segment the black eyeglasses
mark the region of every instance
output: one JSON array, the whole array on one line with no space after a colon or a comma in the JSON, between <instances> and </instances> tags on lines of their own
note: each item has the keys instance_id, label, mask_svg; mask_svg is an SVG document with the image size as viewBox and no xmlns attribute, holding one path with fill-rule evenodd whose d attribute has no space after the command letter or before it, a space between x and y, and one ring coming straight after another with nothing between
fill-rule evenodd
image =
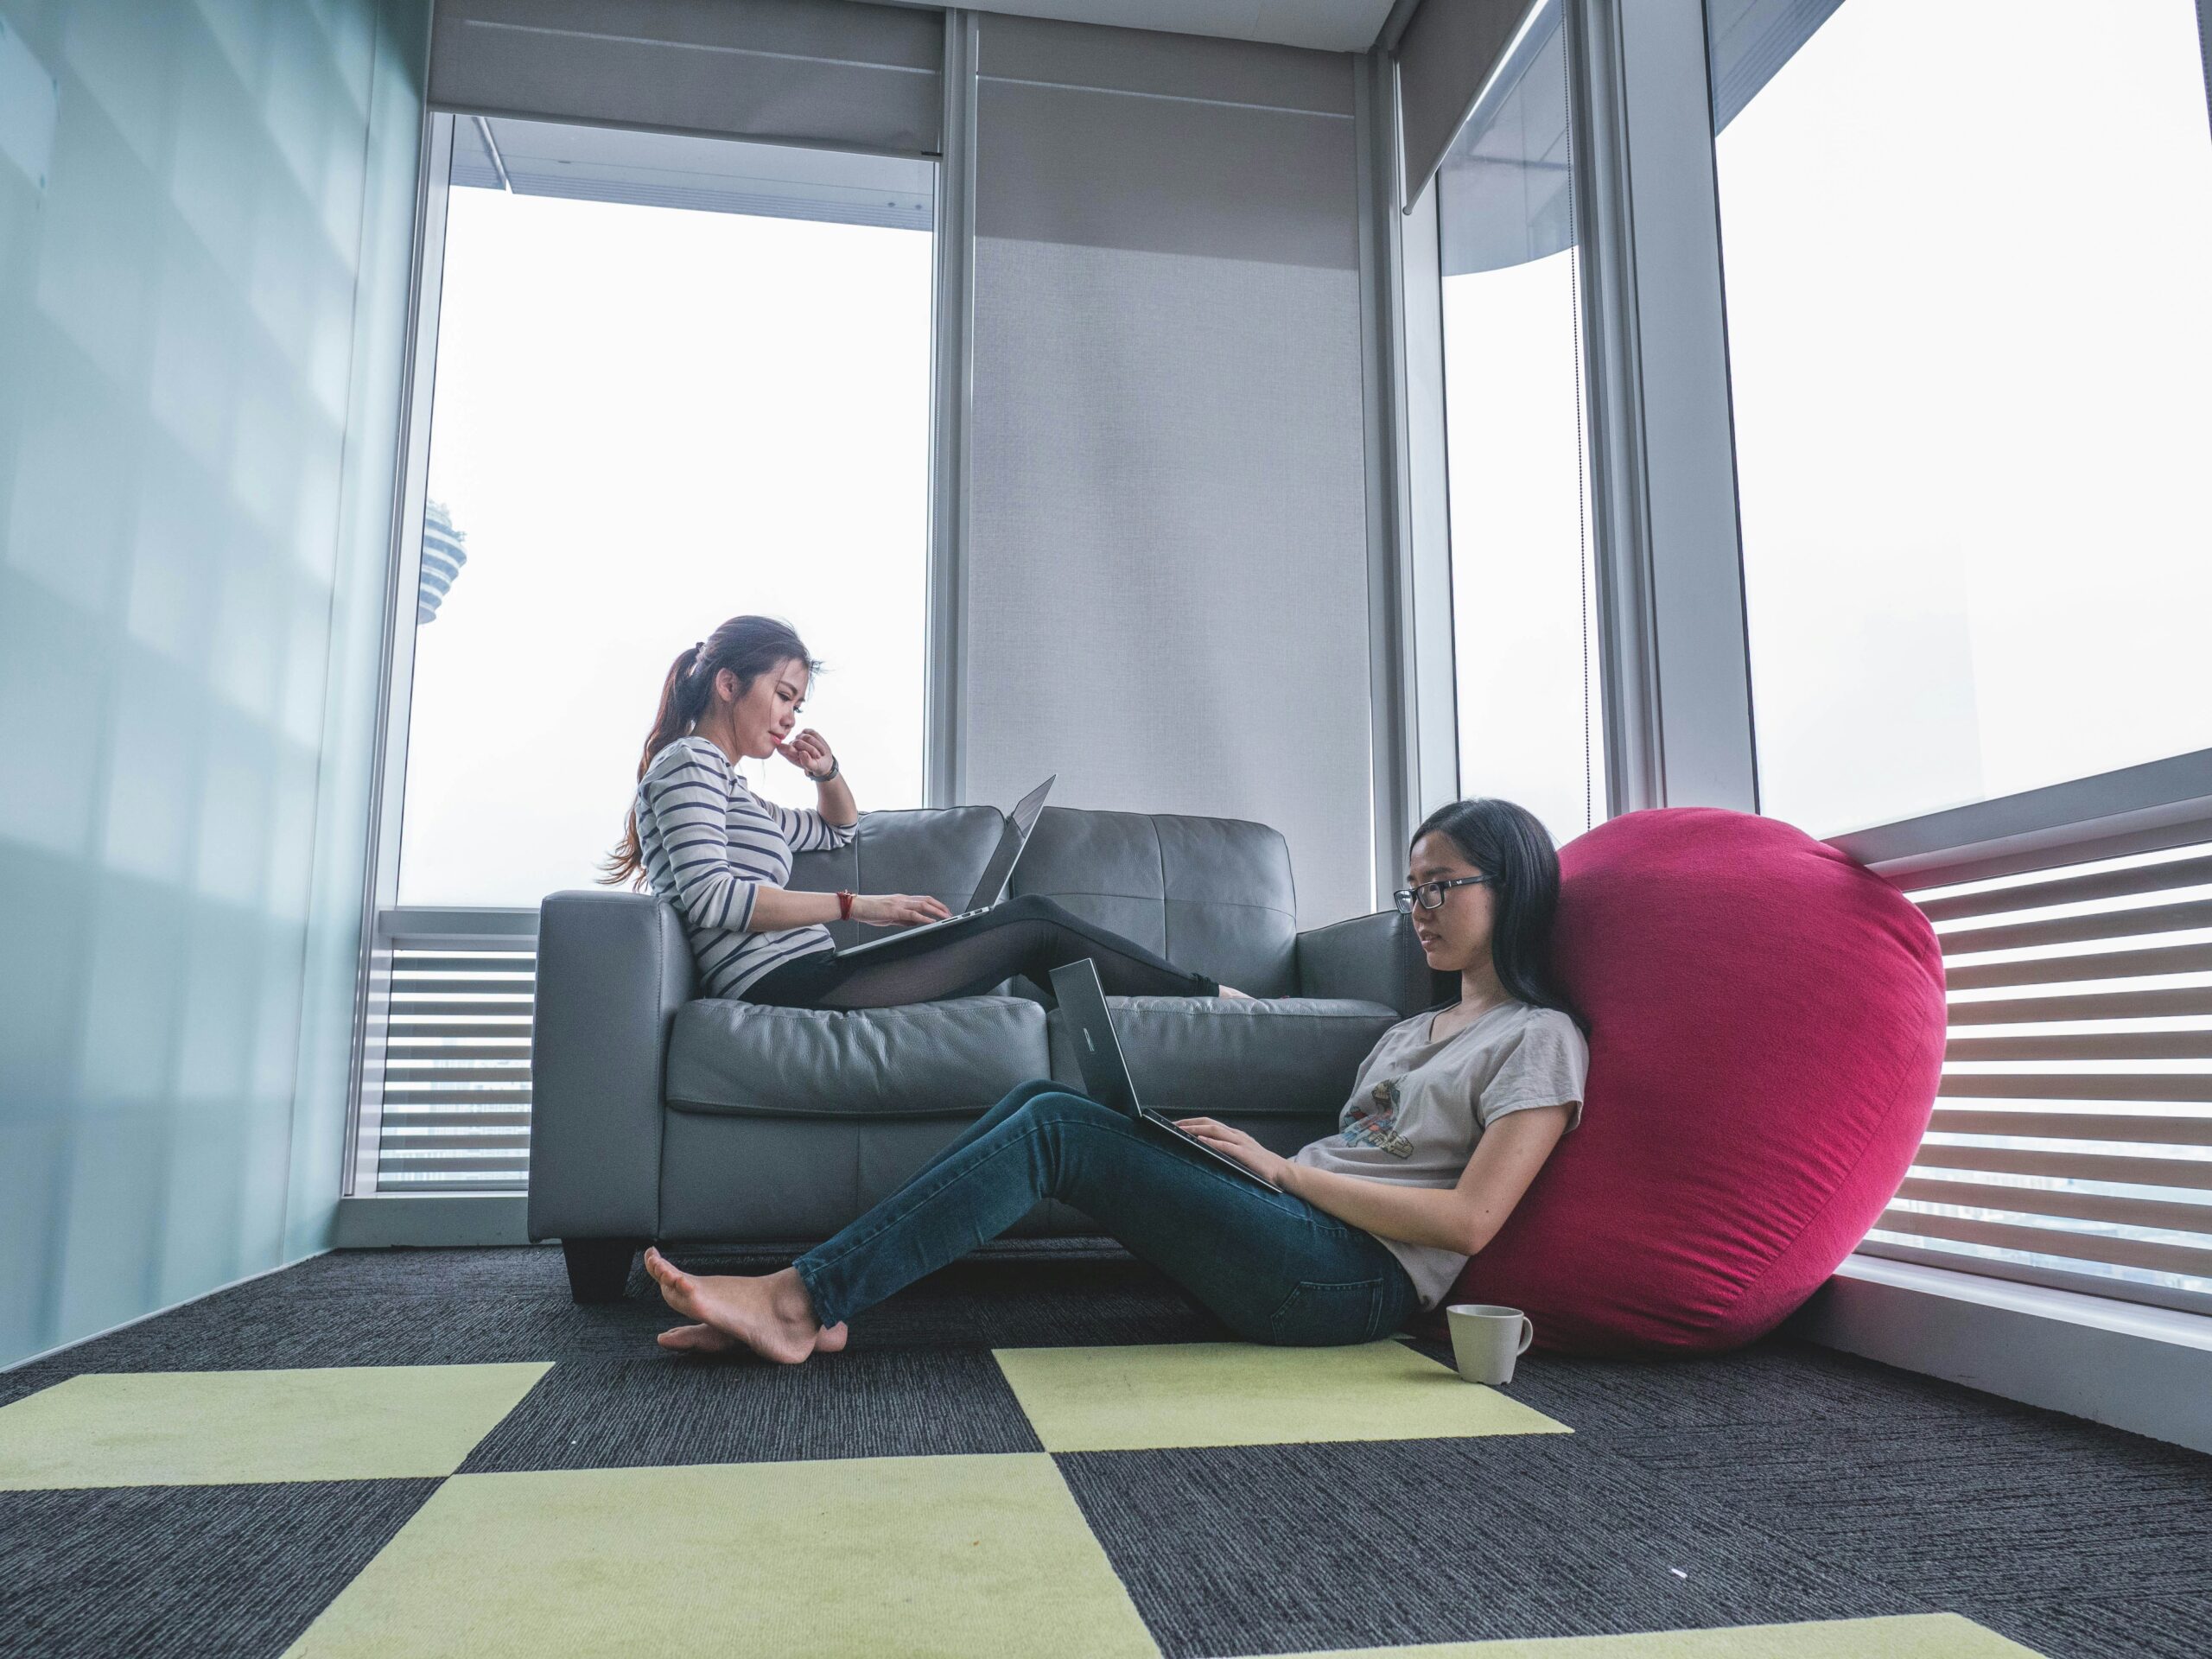
<instances>
[{"instance_id":1,"label":"black eyeglasses","mask_svg":"<svg viewBox=\"0 0 2212 1659\"><path fill-rule=\"evenodd\" d=\"M1417 904L1422 911L1433 911L1441 907L1446 892L1450 889L1471 885L1498 886L1497 878L1484 874L1422 883L1412 888L1398 890L1393 895L1399 913L1410 915Z\"/></svg>"}]
</instances>

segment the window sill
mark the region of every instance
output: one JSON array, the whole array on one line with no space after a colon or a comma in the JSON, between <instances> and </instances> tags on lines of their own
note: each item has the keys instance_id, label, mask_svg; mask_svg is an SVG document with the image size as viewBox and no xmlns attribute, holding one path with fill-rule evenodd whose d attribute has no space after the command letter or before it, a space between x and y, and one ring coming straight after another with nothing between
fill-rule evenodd
<instances>
[{"instance_id":1,"label":"window sill","mask_svg":"<svg viewBox=\"0 0 2212 1659\"><path fill-rule=\"evenodd\" d=\"M1788 1333L1877 1361L2212 1453L2212 1318L1855 1254L1789 1323Z\"/></svg>"},{"instance_id":2,"label":"window sill","mask_svg":"<svg viewBox=\"0 0 2212 1659\"><path fill-rule=\"evenodd\" d=\"M525 1194L383 1194L340 1199L331 1243L333 1249L372 1249L398 1247L479 1247L529 1244Z\"/></svg>"}]
</instances>

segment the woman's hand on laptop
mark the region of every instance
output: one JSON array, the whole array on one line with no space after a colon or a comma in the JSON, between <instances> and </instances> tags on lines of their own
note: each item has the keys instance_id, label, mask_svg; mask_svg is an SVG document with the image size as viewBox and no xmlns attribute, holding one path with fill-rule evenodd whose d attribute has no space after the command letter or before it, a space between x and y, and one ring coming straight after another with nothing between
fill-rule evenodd
<instances>
[{"instance_id":1,"label":"woman's hand on laptop","mask_svg":"<svg viewBox=\"0 0 2212 1659\"><path fill-rule=\"evenodd\" d=\"M1207 1117L1192 1117L1174 1121L1175 1126L1280 1187L1285 1185L1283 1174L1290 1160L1264 1147L1248 1134Z\"/></svg>"},{"instance_id":2,"label":"woman's hand on laptop","mask_svg":"<svg viewBox=\"0 0 2212 1659\"><path fill-rule=\"evenodd\" d=\"M950 914L946 906L932 896L897 894L855 894L853 900L852 918L872 925L883 926L918 924L945 918Z\"/></svg>"}]
</instances>

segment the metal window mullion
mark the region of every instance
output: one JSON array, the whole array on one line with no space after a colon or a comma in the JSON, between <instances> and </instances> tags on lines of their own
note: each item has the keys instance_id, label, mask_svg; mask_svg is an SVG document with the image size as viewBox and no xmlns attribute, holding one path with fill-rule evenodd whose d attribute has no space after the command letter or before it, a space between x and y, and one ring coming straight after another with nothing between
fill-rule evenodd
<instances>
[{"instance_id":1,"label":"metal window mullion","mask_svg":"<svg viewBox=\"0 0 2212 1659\"><path fill-rule=\"evenodd\" d=\"M970 501L969 440L972 414L976 156L976 92L980 38L976 13L957 8L946 10L941 153L938 172L933 257L930 533L925 603L924 805L935 807L959 804L965 798L966 615Z\"/></svg>"},{"instance_id":2,"label":"metal window mullion","mask_svg":"<svg viewBox=\"0 0 2212 1659\"><path fill-rule=\"evenodd\" d=\"M1359 257L1370 709L1371 872L1376 905L1382 908L1395 885L1398 859L1410 835L1420 769L1414 663L1413 575L1408 532L1412 502L1406 448L1406 348L1394 64L1384 54L1367 54L1352 60Z\"/></svg>"},{"instance_id":3,"label":"metal window mullion","mask_svg":"<svg viewBox=\"0 0 2212 1659\"><path fill-rule=\"evenodd\" d=\"M360 965L358 976L342 1197L375 1191L380 1111L379 954L390 952L380 923L396 900L415 641L413 613L418 588L441 296L454 116L426 110L422 175L418 185L407 345L400 399L402 421L381 651L383 695L378 708L366 828Z\"/></svg>"},{"instance_id":4,"label":"metal window mullion","mask_svg":"<svg viewBox=\"0 0 2212 1659\"><path fill-rule=\"evenodd\" d=\"M1444 352L1439 193L1433 183L1402 217L1400 235L1405 377L1402 448L1410 505L1405 527L1411 597L1411 671L1415 793L1410 809L1414 823L1460 795L1454 598L1451 558L1448 420Z\"/></svg>"},{"instance_id":5,"label":"metal window mullion","mask_svg":"<svg viewBox=\"0 0 2212 1659\"><path fill-rule=\"evenodd\" d=\"M1702 0L1563 0L1585 315L1584 334L1610 800L1612 810L1703 804L1757 810L1757 790L1709 99Z\"/></svg>"},{"instance_id":6,"label":"metal window mullion","mask_svg":"<svg viewBox=\"0 0 2212 1659\"><path fill-rule=\"evenodd\" d=\"M1665 804L1661 695L1649 568L1650 538L1644 474L1632 226L1617 12L1600 0L1562 0L1580 281L1584 296L1582 346L1590 450L1587 462L1599 626L1607 793L1611 811L1624 812Z\"/></svg>"}]
</instances>

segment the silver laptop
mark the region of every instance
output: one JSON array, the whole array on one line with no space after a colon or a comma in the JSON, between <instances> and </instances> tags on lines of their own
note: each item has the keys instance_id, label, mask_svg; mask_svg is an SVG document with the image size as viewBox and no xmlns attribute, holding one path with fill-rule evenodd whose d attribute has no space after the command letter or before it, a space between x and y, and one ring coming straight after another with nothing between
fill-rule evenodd
<instances>
[{"instance_id":1,"label":"silver laptop","mask_svg":"<svg viewBox=\"0 0 2212 1659\"><path fill-rule=\"evenodd\" d=\"M838 951L839 958L849 958L892 943L963 922L988 912L1001 901L1012 874L1034 829L1057 774L1051 776L1015 804L967 906L947 918L918 925Z\"/></svg>"},{"instance_id":2,"label":"silver laptop","mask_svg":"<svg viewBox=\"0 0 2212 1659\"><path fill-rule=\"evenodd\" d=\"M1106 1003L1094 961L1088 958L1052 970L1052 988L1061 1011L1071 1027L1079 1065L1090 1098L1157 1128L1228 1168L1273 1192L1283 1190L1238 1161L1177 1127L1173 1122L1139 1103Z\"/></svg>"}]
</instances>

